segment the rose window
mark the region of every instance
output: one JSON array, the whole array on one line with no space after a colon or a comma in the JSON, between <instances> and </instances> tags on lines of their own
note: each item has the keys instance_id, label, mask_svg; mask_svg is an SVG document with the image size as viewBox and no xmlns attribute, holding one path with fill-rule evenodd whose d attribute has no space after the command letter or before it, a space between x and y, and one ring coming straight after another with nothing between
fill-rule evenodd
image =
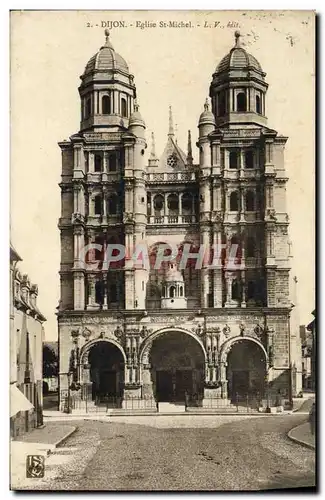
<instances>
[{"instance_id":1,"label":"rose window","mask_svg":"<svg viewBox=\"0 0 325 500\"><path fill-rule=\"evenodd\" d=\"M178 160L176 155L174 154L170 155L167 159L167 165L171 167L175 167L177 164Z\"/></svg>"}]
</instances>

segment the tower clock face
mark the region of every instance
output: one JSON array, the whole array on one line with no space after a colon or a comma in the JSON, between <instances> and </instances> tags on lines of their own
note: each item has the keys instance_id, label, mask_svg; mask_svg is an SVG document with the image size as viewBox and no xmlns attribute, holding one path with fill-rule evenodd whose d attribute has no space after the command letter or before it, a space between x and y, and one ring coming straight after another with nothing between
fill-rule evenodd
<instances>
[{"instance_id":1,"label":"tower clock face","mask_svg":"<svg viewBox=\"0 0 325 500\"><path fill-rule=\"evenodd\" d=\"M177 167L178 159L176 154L173 154L171 155L167 158L167 165L173 168Z\"/></svg>"}]
</instances>

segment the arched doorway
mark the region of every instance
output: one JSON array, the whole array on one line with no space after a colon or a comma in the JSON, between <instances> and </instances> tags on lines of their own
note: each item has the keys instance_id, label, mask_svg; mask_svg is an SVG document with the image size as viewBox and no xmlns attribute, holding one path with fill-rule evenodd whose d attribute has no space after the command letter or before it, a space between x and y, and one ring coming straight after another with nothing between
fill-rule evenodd
<instances>
[{"instance_id":1,"label":"arched doorway","mask_svg":"<svg viewBox=\"0 0 325 500\"><path fill-rule=\"evenodd\" d=\"M228 392L228 397L233 400L259 395L262 398L265 390L266 366L266 357L264 349L256 342L253 342L247 339L239 339L230 346L227 358L227 370Z\"/></svg>"},{"instance_id":2,"label":"arched doorway","mask_svg":"<svg viewBox=\"0 0 325 500\"><path fill-rule=\"evenodd\" d=\"M92 391L92 399L99 402L106 398L112 398L122 397L123 393L124 379L124 359L121 350L111 342L96 342L90 349L88 355L89 372Z\"/></svg>"},{"instance_id":3,"label":"arched doorway","mask_svg":"<svg viewBox=\"0 0 325 500\"><path fill-rule=\"evenodd\" d=\"M190 335L180 331L170 331L159 335L156 339L153 340L150 354L151 376L153 387L153 391L157 401L184 401L186 396L198 398L203 397L204 379L205 359L202 347L198 341Z\"/></svg>"}]
</instances>

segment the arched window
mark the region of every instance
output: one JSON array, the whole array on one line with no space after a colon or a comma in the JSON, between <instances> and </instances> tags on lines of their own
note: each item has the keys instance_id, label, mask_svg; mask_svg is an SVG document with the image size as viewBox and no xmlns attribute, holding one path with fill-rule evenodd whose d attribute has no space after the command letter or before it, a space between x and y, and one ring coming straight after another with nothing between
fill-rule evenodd
<instances>
[{"instance_id":1,"label":"arched window","mask_svg":"<svg viewBox=\"0 0 325 500\"><path fill-rule=\"evenodd\" d=\"M127 117L128 116L127 109L127 102L125 98L122 98L121 101L121 113L123 117Z\"/></svg>"},{"instance_id":2,"label":"arched window","mask_svg":"<svg viewBox=\"0 0 325 500\"><path fill-rule=\"evenodd\" d=\"M167 201L167 205L169 210L169 214L175 215L178 213L179 207L179 199L177 195L175 194L171 194L170 196L169 194Z\"/></svg>"},{"instance_id":3,"label":"arched window","mask_svg":"<svg viewBox=\"0 0 325 500\"><path fill-rule=\"evenodd\" d=\"M232 169L237 169L238 167L238 151L230 151L229 156L229 168Z\"/></svg>"},{"instance_id":4,"label":"arched window","mask_svg":"<svg viewBox=\"0 0 325 500\"><path fill-rule=\"evenodd\" d=\"M162 195L156 195L154 199L154 210L156 215L159 215L162 210L164 206L164 199Z\"/></svg>"},{"instance_id":5,"label":"arched window","mask_svg":"<svg viewBox=\"0 0 325 500\"><path fill-rule=\"evenodd\" d=\"M239 209L239 196L237 191L233 191L230 195L230 211L238 211Z\"/></svg>"},{"instance_id":6,"label":"arched window","mask_svg":"<svg viewBox=\"0 0 325 500\"><path fill-rule=\"evenodd\" d=\"M175 292L176 290L174 286L171 286L170 289L170 298L174 298L175 296Z\"/></svg>"},{"instance_id":7,"label":"arched window","mask_svg":"<svg viewBox=\"0 0 325 500\"><path fill-rule=\"evenodd\" d=\"M261 114L261 100L259 95L256 95L256 113Z\"/></svg>"},{"instance_id":8,"label":"arched window","mask_svg":"<svg viewBox=\"0 0 325 500\"><path fill-rule=\"evenodd\" d=\"M95 154L95 158L94 161L95 165L94 166L95 172L101 172L102 170L102 156L97 154Z\"/></svg>"},{"instance_id":9,"label":"arched window","mask_svg":"<svg viewBox=\"0 0 325 500\"><path fill-rule=\"evenodd\" d=\"M108 213L111 215L116 215L117 213L117 196L114 194L113 194L109 196L108 201Z\"/></svg>"},{"instance_id":10,"label":"arched window","mask_svg":"<svg viewBox=\"0 0 325 500\"><path fill-rule=\"evenodd\" d=\"M104 95L102 98L102 114L107 114L105 115L111 114L111 103L110 96L108 95Z\"/></svg>"},{"instance_id":11,"label":"arched window","mask_svg":"<svg viewBox=\"0 0 325 500\"><path fill-rule=\"evenodd\" d=\"M239 92L237 95L237 111L240 112L245 112L247 109L247 103L246 96L245 92Z\"/></svg>"},{"instance_id":12,"label":"arched window","mask_svg":"<svg viewBox=\"0 0 325 500\"><path fill-rule=\"evenodd\" d=\"M183 287L180 287L180 297L183 297Z\"/></svg>"},{"instance_id":13,"label":"arched window","mask_svg":"<svg viewBox=\"0 0 325 500\"><path fill-rule=\"evenodd\" d=\"M102 211L102 199L101 195L97 195L96 197L95 195L94 203L95 215L101 215Z\"/></svg>"},{"instance_id":14,"label":"arched window","mask_svg":"<svg viewBox=\"0 0 325 500\"><path fill-rule=\"evenodd\" d=\"M237 279L235 279L234 281L233 279L231 292L232 294L232 300L240 300L240 285Z\"/></svg>"},{"instance_id":15,"label":"arched window","mask_svg":"<svg viewBox=\"0 0 325 500\"><path fill-rule=\"evenodd\" d=\"M249 151L245 151L245 168L250 169L254 168L254 154L252 150L247 150Z\"/></svg>"},{"instance_id":16,"label":"arched window","mask_svg":"<svg viewBox=\"0 0 325 500\"><path fill-rule=\"evenodd\" d=\"M255 295L255 286L253 281L249 281L247 285L247 294L246 296L247 300L254 299Z\"/></svg>"},{"instance_id":17,"label":"arched window","mask_svg":"<svg viewBox=\"0 0 325 500\"><path fill-rule=\"evenodd\" d=\"M246 257L251 258L255 256L255 239L252 237L248 237L246 243Z\"/></svg>"},{"instance_id":18,"label":"arched window","mask_svg":"<svg viewBox=\"0 0 325 500\"><path fill-rule=\"evenodd\" d=\"M245 197L245 205L246 211L254 211L255 209L255 195L253 191L247 191Z\"/></svg>"},{"instance_id":19,"label":"arched window","mask_svg":"<svg viewBox=\"0 0 325 500\"><path fill-rule=\"evenodd\" d=\"M226 96L224 91L221 91L218 95L218 116L222 116L225 115L226 111Z\"/></svg>"},{"instance_id":20,"label":"arched window","mask_svg":"<svg viewBox=\"0 0 325 500\"><path fill-rule=\"evenodd\" d=\"M91 113L91 99L90 97L86 99L86 118L90 117Z\"/></svg>"},{"instance_id":21,"label":"arched window","mask_svg":"<svg viewBox=\"0 0 325 500\"><path fill-rule=\"evenodd\" d=\"M181 206L182 204L182 213L184 214L188 214L192 212L192 195L189 193L187 193L185 192L182 197Z\"/></svg>"},{"instance_id":22,"label":"arched window","mask_svg":"<svg viewBox=\"0 0 325 500\"><path fill-rule=\"evenodd\" d=\"M109 154L109 171L112 172L116 172L117 163L116 159L116 155L115 154L111 154L110 156Z\"/></svg>"}]
</instances>

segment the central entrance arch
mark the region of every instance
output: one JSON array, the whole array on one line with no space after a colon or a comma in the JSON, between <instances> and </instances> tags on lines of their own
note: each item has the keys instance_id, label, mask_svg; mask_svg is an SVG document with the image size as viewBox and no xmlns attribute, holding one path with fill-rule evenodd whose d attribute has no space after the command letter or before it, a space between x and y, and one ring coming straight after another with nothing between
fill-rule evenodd
<instances>
[{"instance_id":1,"label":"central entrance arch","mask_svg":"<svg viewBox=\"0 0 325 500\"><path fill-rule=\"evenodd\" d=\"M112 398L121 397L123 393L124 379L124 358L120 349L114 344L108 341L94 343L89 350L88 357L89 372L92 391L92 400L100 401L105 398Z\"/></svg>"},{"instance_id":2,"label":"central entrance arch","mask_svg":"<svg viewBox=\"0 0 325 500\"><path fill-rule=\"evenodd\" d=\"M201 345L193 336L178 330L173 330L162 333L153 340L150 355L151 377L153 387L153 391L157 401L184 401L186 396L191 397L203 397L205 365L205 356Z\"/></svg>"}]
</instances>

